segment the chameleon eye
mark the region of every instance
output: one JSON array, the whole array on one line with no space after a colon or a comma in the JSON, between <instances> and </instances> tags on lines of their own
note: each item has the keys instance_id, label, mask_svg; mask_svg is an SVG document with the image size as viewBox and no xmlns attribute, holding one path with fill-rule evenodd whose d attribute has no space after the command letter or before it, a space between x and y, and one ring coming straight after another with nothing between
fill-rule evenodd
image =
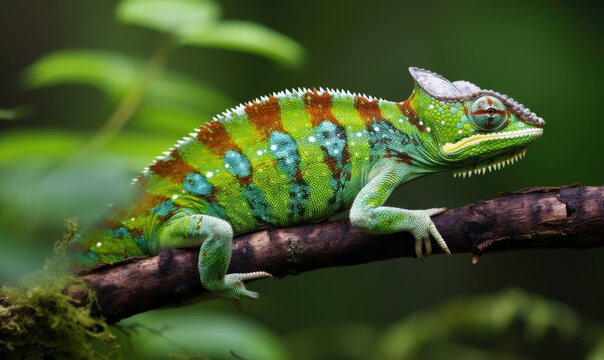
<instances>
[{"instance_id":1,"label":"chameleon eye","mask_svg":"<svg viewBox=\"0 0 604 360\"><path fill-rule=\"evenodd\" d=\"M498 99L492 96L482 96L473 101L470 107L469 119L476 129L483 131L492 131L501 127L507 119L508 115L506 106Z\"/></svg>"}]
</instances>

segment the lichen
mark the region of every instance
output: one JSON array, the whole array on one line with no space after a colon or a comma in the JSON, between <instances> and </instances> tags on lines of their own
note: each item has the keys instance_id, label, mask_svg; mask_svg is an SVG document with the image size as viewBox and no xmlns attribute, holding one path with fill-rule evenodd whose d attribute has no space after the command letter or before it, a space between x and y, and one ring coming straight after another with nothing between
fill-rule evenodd
<instances>
[{"instance_id":1,"label":"lichen","mask_svg":"<svg viewBox=\"0 0 604 360\"><path fill-rule=\"evenodd\" d=\"M117 345L107 323L98 316L98 303L95 295L81 279L70 273L65 251L67 243L73 238L77 229L76 221L66 220L67 231L62 240L55 244L55 257L47 261L43 269L28 275L16 286L5 286L0 289L0 359L38 359L43 358L104 359L116 354ZM65 288L80 290L87 294L84 301L78 301L68 295Z\"/></svg>"}]
</instances>

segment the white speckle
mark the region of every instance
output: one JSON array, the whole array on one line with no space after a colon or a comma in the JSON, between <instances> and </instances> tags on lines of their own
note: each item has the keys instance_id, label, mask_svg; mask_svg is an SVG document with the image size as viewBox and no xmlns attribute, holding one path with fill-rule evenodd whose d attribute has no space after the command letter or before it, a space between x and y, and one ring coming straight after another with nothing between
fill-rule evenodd
<instances>
[{"instance_id":1,"label":"white speckle","mask_svg":"<svg viewBox=\"0 0 604 360\"><path fill-rule=\"evenodd\" d=\"M458 130L458 134L462 134L464 132L462 130Z\"/></svg>"},{"instance_id":2,"label":"white speckle","mask_svg":"<svg viewBox=\"0 0 604 360\"><path fill-rule=\"evenodd\" d=\"M402 117L401 119L400 117L399 122L402 123L403 121Z\"/></svg>"},{"instance_id":3,"label":"white speckle","mask_svg":"<svg viewBox=\"0 0 604 360\"><path fill-rule=\"evenodd\" d=\"M311 142L315 142L316 140L317 139L313 136L311 136L307 139Z\"/></svg>"},{"instance_id":4,"label":"white speckle","mask_svg":"<svg viewBox=\"0 0 604 360\"><path fill-rule=\"evenodd\" d=\"M340 152L336 149L334 149L334 154L338 154Z\"/></svg>"},{"instance_id":5,"label":"white speckle","mask_svg":"<svg viewBox=\"0 0 604 360\"><path fill-rule=\"evenodd\" d=\"M419 125L422 126L424 125L423 121L419 121Z\"/></svg>"},{"instance_id":6,"label":"white speckle","mask_svg":"<svg viewBox=\"0 0 604 360\"><path fill-rule=\"evenodd\" d=\"M379 127L375 126L374 129L374 131L377 131L375 132L379 131Z\"/></svg>"},{"instance_id":7,"label":"white speckle","mask_svg":"<svg viewBox=\"0 0 604 360\"><path fill-rule=\"evenodd\" d=\"M207 178L210 178L214 175L213 172L207 172L206 175Z\"/></svg>"},{"instance_id":8,"label":"white speckle","mask_svg":"<svg viewBox=\"0 0 604 360\"><path fill-rule=\"evenodd\" d=\"M258 150L257 153L257 155L262 155L262 151L260 150Z\"/></svg>"},{"instance_id":9,"label":"white speckle","mask_svg":"<svg viewBox=\"0 0 604 360\"><path fill-rule=\"evenodd\" d=\"M215 171L216 173L220 172L220 169L216 169Z\"/></svg>"},{"instance_id":10,"label":"white speckle","mask_svg":"<svg viewBox=\"0 0 604 360\"><path fill-rule=\"evenodd\" d=\"M357 132L356 135L357 137L361 137L362 135L362 133L361 132Z\"/></svg>"},{"instance_id":11,"label":"white speckle","mask_svg":"<svg viewBox=\"0 0 604 360\"><path fill-rule=\"evenodd\" d=\"M133 216L130 220L130 221L134 221L135 219Z\"/></svg>"},{"instance_id":12,"label":"white speckle","mask_svg":"<svg viewBox=\"0 0 604 360\"><path fill-rule=\"evenodd\" d=\"M431 128L429 127L428 126L426 130L428 131L426 132L431 132Z\"/></svg>"},{"instance_id":13,"label":"white speckle","mask_svg":"<svg viewBox=\"0 0 604 360\"><path fill-rule=\"evenodd\" d=\"M429 109L434 109L434 105L432 104L430 104L429 107Z\"/></svg>"},{"instance_id":14,"label":"white speckle","mask_svg":"<svg viewBox=\"0 0 604 360\"><path fill-rule=\"evenodd\" d=\"M441 122L441 125L445 125L445 121L443 119Z\"/></svg>"},{"instance_id":15,"label":"white speckle","mask_svg":"<svg viewBox=\"0 0 604 360\"><path fill-rule=\"evenodd\" d=\"M272 145L271 144L270 149L274 151L275 149L276 151L277 147L276 145Z\"/></svg>"},{"instance_id":16,"label":"white speckle","mask_svg":"<svg viewBox=\"0 0 604 360\"><path fill-rule=\"evenodd\" d=\"M225 168L229 168L230 166L231 165L227 163L226 165L225 163Z\"/></svg>"},{"instance_id":17,"label":"white speckle","mask_svg":"<svg viewBox=\"0 0 604 360\"><path fill-rule=\"evenodd\" d=\"M324 145L330 145L330 142L328 141L324 143L326 144Z\"/></svg>"},{"instance_id":18,"label":"white speckle","mask_svg":"<svg viewBox=\"0 0 604 360\"><path fill-rule=\"evenodd\" d=\"M178 195L176 194L172 196L172 200L176 200L178 197Z\"/></svg>"},{"instance_id":19,"label":"white speckle","mask_svg":"<svg viewBox=\"0 0 604 360\"><path fill-rule=\"evenodd\" d=\"M97 247L101 247L102 245L102 243L101 242L97 242L96 245Z\"/></svg>"}]
</instances>

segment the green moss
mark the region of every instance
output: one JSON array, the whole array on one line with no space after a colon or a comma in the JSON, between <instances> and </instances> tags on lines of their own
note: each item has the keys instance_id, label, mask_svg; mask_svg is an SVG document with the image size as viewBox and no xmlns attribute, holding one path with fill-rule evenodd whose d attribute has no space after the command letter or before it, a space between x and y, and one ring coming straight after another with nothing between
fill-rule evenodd
<instances>
[{"instance_id":1,"label":"green moss","mask_svg":"<svg viewBox=\"0 0 604 360\"><path fill-rule=\"evenodd\" d=\"M104 359L116 352L117 346L114 341L114 337L104 320L92 315L94 311L99 311L95 295L82 280L68 272L68 263L65 252L67 242L72 239L77 229L74 221L66 220L67 232L62 240L55 245L55 258L46 262L43 269L24 278L19 286L7 286L0 288L0 359L38 359L43 358ZM79 303L64 292L67 287L73 290L82 291L87 294L85 302Z\"/></svg>"}]
</instances>

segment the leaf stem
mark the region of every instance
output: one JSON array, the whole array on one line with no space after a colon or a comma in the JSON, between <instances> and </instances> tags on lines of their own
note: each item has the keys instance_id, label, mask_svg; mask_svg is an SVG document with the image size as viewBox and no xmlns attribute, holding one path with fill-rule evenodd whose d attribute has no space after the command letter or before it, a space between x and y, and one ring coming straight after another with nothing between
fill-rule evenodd
<instances>
[{"instance_id":1,"label":"leaf stem","mask_svg":"<svg viewBox=\"0 0 604 360\"><path fill-rule=\"evenodd\" d=\"M93 138L84 145L65 162L64 165L78 160L90 154L106 145L111 140L121 131L138 108L143 100L148 90L155 81L161 74L165 67L170 56L176 47L176 42L173 36L165 33L160 39L155 51L139 81L126 95L107 121L96 133Z\"/></svg>"}]
</instances>

